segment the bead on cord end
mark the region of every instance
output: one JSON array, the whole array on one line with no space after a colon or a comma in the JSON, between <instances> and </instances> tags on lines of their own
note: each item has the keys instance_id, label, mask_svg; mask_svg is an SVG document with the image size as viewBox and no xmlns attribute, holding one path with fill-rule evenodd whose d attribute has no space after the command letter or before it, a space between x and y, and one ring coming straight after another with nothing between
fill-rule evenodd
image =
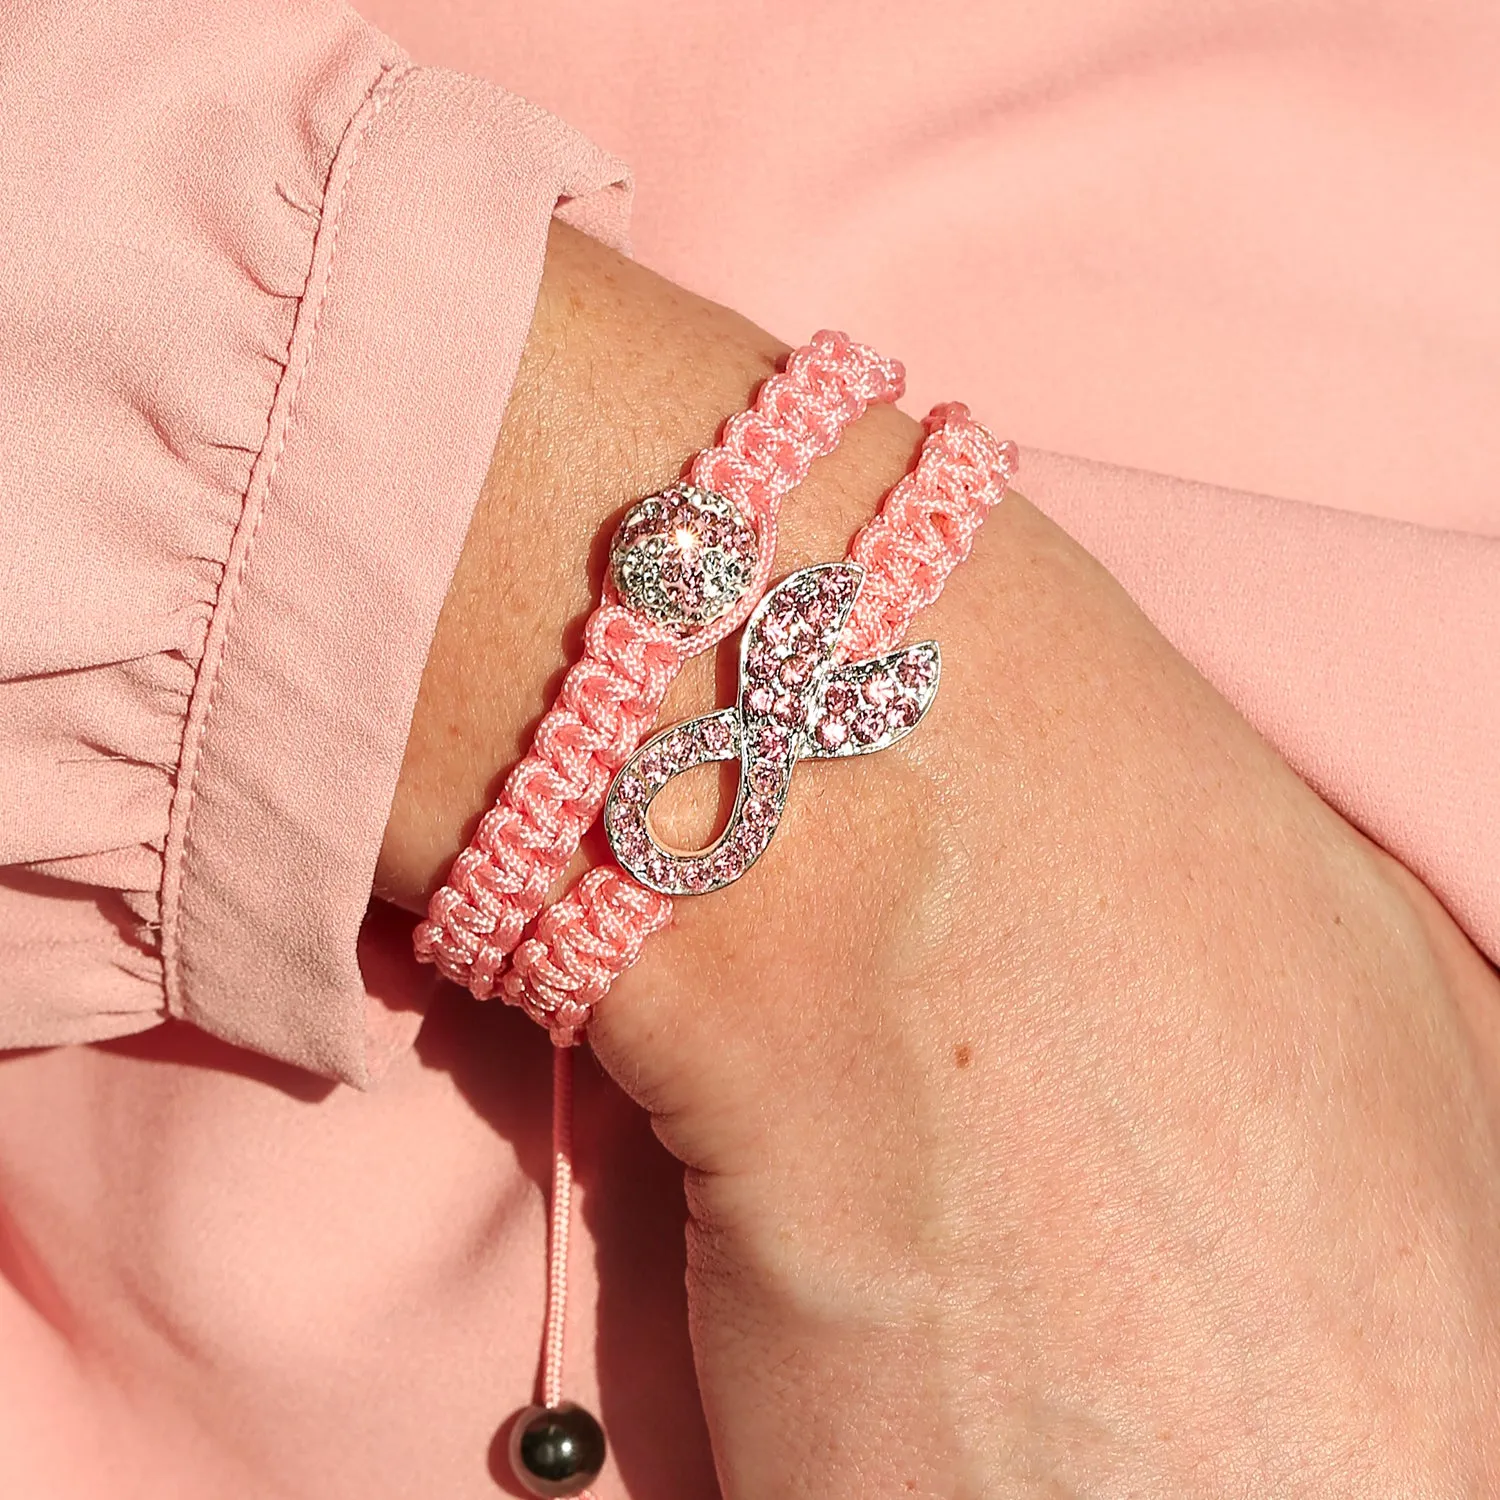
<instances>
[{"instance_id":1,"label":"bead on cord end","mask_svg":"<svg viewBox=\"0 0 1500 1500\"><path fill-rule=\"evenodd\" d=\"M529 1493L541 1497L572 1497L581 1495L602 1471L606 1454L606 1440L600 1423L584 1408L566 1400L556 1406L530 1406L518 1415L513 1428L509 1447L511 1466L516 1478Z\"/></svg>"}]
</instances>

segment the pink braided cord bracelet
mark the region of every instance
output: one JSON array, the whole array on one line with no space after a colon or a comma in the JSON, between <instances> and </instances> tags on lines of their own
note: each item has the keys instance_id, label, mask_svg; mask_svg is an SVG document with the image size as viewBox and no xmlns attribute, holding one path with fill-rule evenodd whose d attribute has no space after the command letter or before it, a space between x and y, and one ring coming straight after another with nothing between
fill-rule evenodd
<instances>
[{"instance_id":1,"label":"pink braided cord bracelet","mask_svg":"<svg viewBox=\"0 0 1500 1500\"><path fill-rule=\"evenodd\" d=\"M688 479L695 491L730 502L754 533L745 554L754 558L738 600L727 612L687 634L622 600L613 575L586 626L584 652L565 677L557 701L538 726L531 749L510 775L413 934L416 956L484 1000L496 993L505 965L602 806L611 779L655 721L667 690L688 658L713 646L743 623L765 588L774 564L778 512L785 497L871 403L897 400L905 385L902 367L842 334L824 330L788 358L784 370L763 382L751 407L728 421L719 444L696 455ZM693 520L703 521L710 539L733 532L735 521L702 506ZM676 488L641 504L674 504Z\"/></svg>"},{"instance_id":2,"label":"pink braided cord bracelet","mask_svg":"<svg viewBox=\"0 0 1500 1500\"><path fill-rule=\"evenodd\" d=\"M1000 441L972 419L966 407L957 403L937 406L925 420L926 435L916 467L894 487L877 516L856 536L847 556L864 568L864 581L837 647L837 659L856 662L891 650L903 640L914 616L937 599L951 571L968 556L978 526L1003 496L1018 466L1016 445ZM500 983L506 998L548 1028L558 1045L571 1044L586 1026L591 1011L622 972L636 962L648 937L671 921L672 898L647 887L613 864L589 870L560 901L543 911L533 937L521 943Z\"/></svg>"},{"instance_id":3,"label":"pink braided cord bracelet","mask_svg":"<svg viewBox=\"0 0 1500 1500\"><path fill-rule=\"evenodd\" d=\"M671 891L710 889L738 878L768 844L798 758L873 752L895 742L919 722L937 691L940 658L935 641L896 650L917 613L936 599L1016 471L1016 448L998 441L957 403L932 410L917 463L852 542L846 563L802 569L767 593L780 501L870 402L899 396L902 370L840 335L821 333L761 388L753 408L728 422L722 444L699 455L690 470L691 492L679 486L633 506L616 536L603 600L585 627L585 654L566 677L560 696L416 932L416 953L483 999L498 991L548 1028L555 1045L551 1205L540 1403L511 1422L511 1463L518 1479L532 1494L587 1496L605 1460L605 1436L595 1417L562 1397L573 1170L571 1052L598 1001L672 915ZM737 754L742 758L736 837L726 852L671 857L646 834L650 797L680 769ZM643 740L681 663L743 625L741 703ZM612 864L591 870L558 902L543 910L548 891L605 803L611 846L641 879ZM675 740L691 748L646 769ZM534 936L523 941L524 928L540 910Z\"/></svg>"}]
</instances>

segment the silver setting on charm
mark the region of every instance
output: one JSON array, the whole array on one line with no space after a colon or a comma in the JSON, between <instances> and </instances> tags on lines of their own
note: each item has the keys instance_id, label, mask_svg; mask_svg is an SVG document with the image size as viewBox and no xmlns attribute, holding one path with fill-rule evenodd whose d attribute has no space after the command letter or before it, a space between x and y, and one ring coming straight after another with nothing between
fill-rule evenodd
<instances>
[{"instance_id":1,"label":"silver setting on charm","mask_svg":"<svg viewBox=\"0 0 1500 1500\"><path fill-rule=\"evenodd\" d=\"M619 864L644 886L669 895L701 894L724 887L744 874L770 843L784 809L793 768L801 759L831 759L879 752L906 736L918 725L935 699L942 667L938 643L927 640L866 661L838 665L834 652L861 585L864 570L854 563L823 564L794 573L766 595L750 618L741 641L739 703L665 730L644 743L623 766L612 783L605 805L605 831ZM735 805L722 835L711 847L695 854L672 850L658 843L649 825L649 805L671 778L698 765L739 758L742 770Z\"/></svg>"},{"instance_id":2,"label":"silver setting on charm","mask_svg":"<svg viewBox=\"0 0 1500 1500\"><path fill-rule=\"evenodd\" d=\"M718 620L743 598L753 579L759 548L757 534L737 505L716 493L681 482L636 503L626 513L611 544L610 573L621 604L684 636Z\"/></svg>"}]
</instances>

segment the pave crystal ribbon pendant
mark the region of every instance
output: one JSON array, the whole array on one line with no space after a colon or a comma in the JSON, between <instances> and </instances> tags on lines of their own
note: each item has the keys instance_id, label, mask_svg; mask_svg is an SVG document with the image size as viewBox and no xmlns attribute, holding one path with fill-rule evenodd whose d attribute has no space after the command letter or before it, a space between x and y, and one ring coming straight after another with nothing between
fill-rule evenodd
<instances>
[{"instance_id":1,"label":"pave crystal ribbon pendant","mask_svg":"<svg viewBox=\"0 0 1500 1500\"><path fill-rule=\"evenodd\" d=\"M914 729L935 699L940 675L940 651L936 641L921 642L871 660L842 664L836 662L836 647L862 584L863 568L848 562L813 566L794 573L766 595L751 616L741 642L738 704L664 730L643 744L622 767L611 786L605 806L605 831L616 859L640 884L672 896L716 891L738 879L768 847L784 809L793 768L801 759L829 759L873 753L892 745ZM711 848L693 854L669 849L658 843L649 825L649 805L670 779L696 766L737 758L742 766L738 795L726 828Z\"/></svg>"}]
</instances>

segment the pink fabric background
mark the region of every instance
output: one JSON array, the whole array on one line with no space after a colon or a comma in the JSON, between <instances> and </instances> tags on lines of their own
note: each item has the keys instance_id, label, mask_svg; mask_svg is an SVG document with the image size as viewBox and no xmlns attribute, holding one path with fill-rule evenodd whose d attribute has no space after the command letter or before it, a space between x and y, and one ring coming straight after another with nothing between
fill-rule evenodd
<instances>
[{"instance_id":1,"label":"pink fabric background","mask_svg":"<svg viewBox=\"0 0 1500 1500\"><path fill-rule=\"evenodd\" d=\"M1500 422L1500 92L1500 15L1481 2L957 4L925 17L896 5L456 4L217 1L68 7L60 1L11 12L0 27L0 959L0 1045L36 1048L0 1060L0 1494L22 1496L362 1500L495 1494L486 1456L496 1419L529 1398L540 1321L545 1045L516 1015L441 997L405 957L405 923L361 920L425 647L505 404L555 203L607 238L625 233L620 157L636 174L636 253L792 337L837 322L908 360L914 408L955 393L1025 445L1023 488L1111 566L1161 626L1331 801L1424 877L1492 958L1500 955ZM587 1068L581 1093L585 1219L571 1383L609 1423L615 1455L600 1496L701 1497L713 1489L683 1324L678 1180L638 1117ZM530 96L597 144L501 91Z\"/></svg>"}]
</instances>

